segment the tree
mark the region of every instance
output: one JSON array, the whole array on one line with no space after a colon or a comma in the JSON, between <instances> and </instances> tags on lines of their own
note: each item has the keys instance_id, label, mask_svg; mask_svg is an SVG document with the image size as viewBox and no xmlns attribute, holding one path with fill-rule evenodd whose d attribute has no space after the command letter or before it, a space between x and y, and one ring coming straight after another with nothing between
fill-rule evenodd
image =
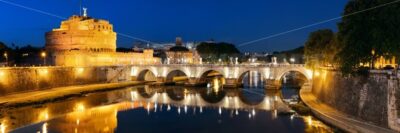
<instances>
[{"instance_id":1,"label":"tree","mask_svg":"<svg viewBox=\"0 0 400 133\"><path fill-rule=\"evenodd\" d=\"M339 42L337 38L337 34L335 34L331 41L329 43L325 50L326 54L324 55L325 61L326 62L331 65L333 66L337 66L339 65L338 60L338 54L342 49L342 43Z\"/></svg>"},{"instance_id":2,"label":"tree","mask_svg":"<svg viewBox=\"0 0 400 133\"><path fill-rule=\"evenodd\" d=\"M381 56L388 57L394 56L399 62L400 52L400 4L397 3L359 13L345 17L342 20L338 25L339 29L338 36L338 42L343 45L342 50L338 53L338 57L342 72L346 74L350 74L360 68L360 63L372 62ZM343 15L347 15L362 11L374 7L394 1L392 0L351 0L346 6ZM374 55L370 52L374 50Z\"/></svg>"},{"instance_id":3,"label":"tree","mask_svg":"<svg viewBox=\"0 0 400 133\"><path fill-rule=\"evenodd\" d=\"M335 40L335 34L332 30L326 29L322 29L324 30L320 30L310 33L309 37L306 43L305 42L304 54L306 58L306 65L311 68L315 68L319 66L325 66L329 64L333 64L334 60L333 60L337 50L337 44Z\"/></svg>"},{"instance_id":4,"label":"tree","mask_svg":"<svg viewBox=\"0 0 400 133\"><path fill-rule=\"evenodd\" d=\"M200 55L204 60L204 61L215 62L219 60L220 58L225 61L229 61L229 57L237 57L240 55L240 51L232 44L222 42L220 43L215 43L201 42L196 48L196 49Z\"/></svg>"}]
</instances>

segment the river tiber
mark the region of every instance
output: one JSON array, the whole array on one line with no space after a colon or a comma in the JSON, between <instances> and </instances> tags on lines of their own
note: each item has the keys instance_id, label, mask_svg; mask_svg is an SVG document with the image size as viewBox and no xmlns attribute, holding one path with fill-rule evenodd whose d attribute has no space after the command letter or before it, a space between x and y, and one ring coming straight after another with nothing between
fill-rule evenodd
<instances>
[{"instance_id":1,"label":"river tiber","mask_svg":"<svg viewBox=\"0 0 400 133\"><path fill-rule=\"evenodd\" d=\"M378 2L364 7L370 7L366 9L354 5L365 3L355 1L343 2L346 7L342 16L243 43L236 44L237 35L247 30L240 28L224 28L241 23L256 22L261 18L249 15L240 20L236 20L247 8L253 15L261 13L250 10L264 4L253 5L251 9L241 5L243 12L234 12L238 17L226 17L235 21L227 22L220 19L225 15L230 16L229 7L238 4L230 1L214 9L213 2L188 3L171 1L166 3L160 2L149 3L133 2L142 6L154 5L154 10L164 9L167 4L174 10L180 5L192 5L194 10L184 10L172 13L181 17L162 16L157 20L164 25L176 25L172 27L153 25L141 35L161 39L154 42L119 32L126 29L142 31L139 21L147 21L154 15L171 12L167 10L154 13L150 10L135 7L137 12L126 11L113 4L106 5L115 8L113 16L97 9L105 7L101 3L80 1L79 12L66 18L56 14L22 4L24 2L0 0L0 7L9 6L16 10L23 10L60 20L43 23L53 25L45 31L40 32L44 44L39 47L30 45L21 47L17 44L0 42L0 53L4 51L0 69L0 133L129 133L133 132L144 133L185 133L189 132L198 133L241 133L245 132L258 133L331 133L336 132L389 133L400 132L399 91L398 55L389 48L395 48L393 38L387 34L382 45L358 45L358 36L373 35L367 30L360 31L355 22L362 21L377 33L365 40L376 42L380 33L381 26L368 23L362 13L370 11L372 17L383 8L382 14L400 10L389 6L399 6L396 0L388 3ZM262 50L269 51L264 46L256 45L254 50L250 45L337 20L337 29L324 29L313 31L308 31L298 48L286 50L263 52L250 52ZM198 19L182 21L185 15L196 14L196 10L201 10L207 16L197 15ZM201 3L209 5L209 13L195 6ZM217 39L199 39L190 32L200 37L216 35ZM165 35L165 29L172 33L182 30L182 34ZM183 22L193 24L187 32L184 27ZM205 32L203 24L209 26L214 32ZM242 34L243 39L257 34ZM136 14L135 23L131 22L132 13ZM390 20L398 26L398 20ZM356 49L361 52L347 53ZM272 41L266 44L281 43ZM358 8L362 11L351 12ZM271 45L271 49L280 47ZM264 12L265 8L256 9ZM90 8L81 6L88 4ZM3 35L0 31L0 41ZM204 34L197 33L197 29ZM268 22L262 19L263 24ZM399 33L393 32L393 36Z\"/></svg>"}]
</instances>

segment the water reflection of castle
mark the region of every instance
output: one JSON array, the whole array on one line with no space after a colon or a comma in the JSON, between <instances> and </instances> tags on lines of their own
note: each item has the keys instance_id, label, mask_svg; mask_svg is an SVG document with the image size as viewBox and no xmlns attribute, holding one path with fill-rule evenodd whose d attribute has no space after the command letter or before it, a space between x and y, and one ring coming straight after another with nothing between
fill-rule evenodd
<instances>
[{"instance_id":1,"label":"water reflection of castle","mask_svg":"<svg viewBox=\"0 0 400 133\"><path fill-rule=\"evenodd\" d=\"M250 98L243 94L245 90L221 90L216 92L205 88L201 89L198 88L194 89L178 87L166 88L151 88L146 86L135 88L127 89L90 95L86 97L59 102L46 104L37 108L27 107L10 110L8 114L12 114L13 117L5 117L0 119L3 125L6 125L8 131L23 126L34 123L40 123L43 128L37 130L45 129L54 132L112 132L117 126L117 115L119 111L135 109L144 109L149 112L160 111L173 111L169 108L176 108L176 113L185 113L190 110L196 113L202 113L203 108L214 108L220 110L228 110L232 112L247 112L251 115L255 115L256 110L272 110L277 118L277 113L281 111L286 111L290 110L282 101L278 92L273 93L269 92L264 95L258 95L259 99Z\"/></svg>"}]
</instances>

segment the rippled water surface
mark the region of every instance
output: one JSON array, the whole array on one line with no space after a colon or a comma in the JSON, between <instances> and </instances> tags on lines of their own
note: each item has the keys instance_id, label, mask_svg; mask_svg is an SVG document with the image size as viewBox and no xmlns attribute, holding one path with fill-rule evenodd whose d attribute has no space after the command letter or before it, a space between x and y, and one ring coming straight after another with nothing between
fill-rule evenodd
<instances>
[{"instance_id":1,"label":"rippled water surface","mask_svg":"<svg viewBox=\"0 0 400 133\"><path fill-rule=\"evenodd\" d=\"M44 133L49 132L60 133L65 132L69 133L80 132L92 133L99 132L112 132L131 133L136 132L141 133L152 132L156 133L161 132L188 133L205 132L223 132L238 133L247 132L251 133L266 132L276 133L283 132L331 132L331 128L310 116L301 116L294 114L287 114L291 109L283 102L282 98L291 97L291 95L296 95L296 91L292 89L284 89L281 91L265 91L264 89L250 88L243 89L201 88L188 88L175 86L164 87L137 86L112 91L93 93L86 96L73 98L57 102L25 107L9 109L2 109L0 120L1 124L0 128L2 132L30 132L34 133L39 132Z\"/></svg>"}]
</instances>

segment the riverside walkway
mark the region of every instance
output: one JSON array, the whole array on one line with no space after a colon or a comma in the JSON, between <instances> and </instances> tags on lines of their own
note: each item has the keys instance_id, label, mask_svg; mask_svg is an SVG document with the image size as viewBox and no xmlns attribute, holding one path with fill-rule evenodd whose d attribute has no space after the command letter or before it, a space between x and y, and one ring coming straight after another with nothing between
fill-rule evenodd
<instances>
[{"instance_id":1,"label":"riverside walkway","mask_svg":"<svg viewBox=\"0 0 400 133\"><path fill-rule=\"evenodd\" d=\"M372 124L361 121L358 120L349 115L343 113L331 107L330 106L319 101L317 99L311 92L311 88L310 85L304 85L302 89L300 91L300 96L302 100L312 111L316 116L326 122L342 129L348 132L356 133L360 132L365 133L396 133L396 131L385 128L380 127Z\"/></svg>"},{"instance_id":2,"label":"riverside walkway","mask_svg":"<svg viewBox=\"0 0 400 133\"><path fill-rule=\"evenodd\" d=\"M101 84L81 85L64 87L60 87L44 90L27 92L7 95L3 96L0 97L0 108L2 107L13 106L19 106L38 103L43 102L59 99L66 98L74 96L79 96L86 93L94 92L98 91L114 89L119 88L131 86L143 84L145 82L133 81L128 81L130 82L113 83Z\"/></svg>"}]
</instances>

